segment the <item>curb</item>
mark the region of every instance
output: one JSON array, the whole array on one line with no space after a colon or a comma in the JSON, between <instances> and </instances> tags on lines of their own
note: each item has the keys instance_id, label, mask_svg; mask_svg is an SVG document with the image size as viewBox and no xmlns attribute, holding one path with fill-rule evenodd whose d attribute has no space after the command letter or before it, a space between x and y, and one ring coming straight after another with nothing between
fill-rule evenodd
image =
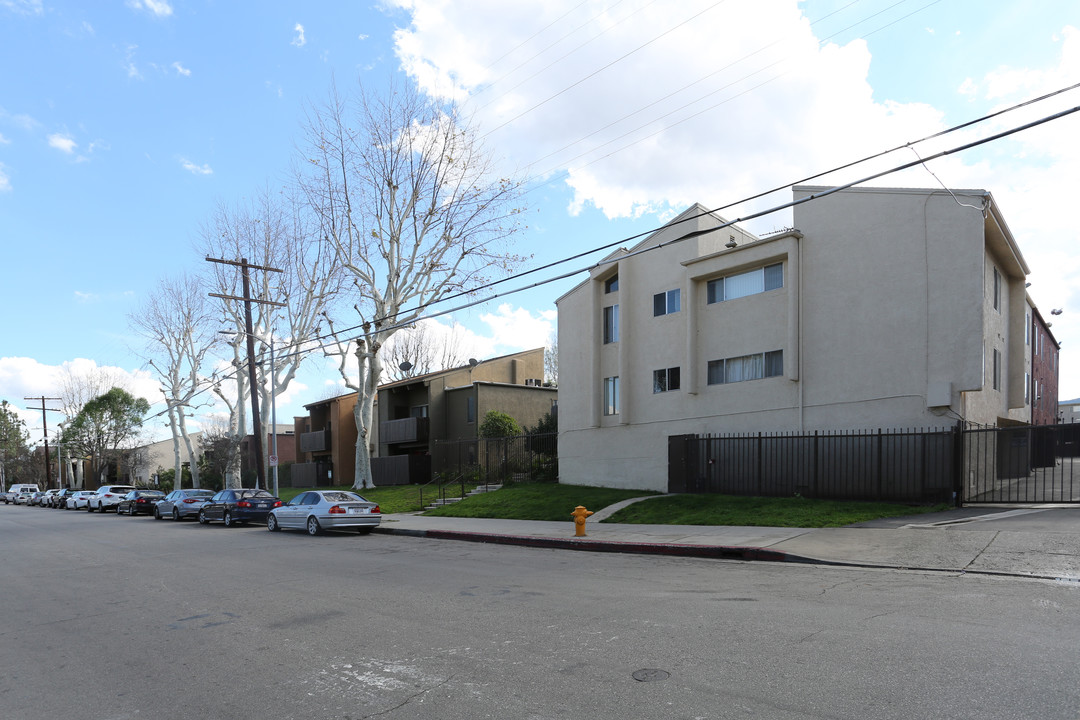
<instances>
[{"instance_id":1,"label":"curb","mask_svg":"<svg viewBox=\"0 0 1080 720\"><path fill-rule=\"evenodd\" d=\"M758 547L699 545L664 543L642 543L569 538L495 534L463 531L400 529L377 526L373 532L382 534L530 547L583 551L701 558L784 563L838 567L925 572L959 575L971 575L1049 581L1076 584L1080 579L1052 575L1004 571L946 568L846 561L826 560Z\"/></svg>"},{"instance_id":2,"label":"curb","mask_svg":"<svg viewBox=\"0 0 1080 720\"><path fill-rule=\"evenodd\" d=\"M373 529L377 533L407 536L532 547L583 551L675 556L772 562L792 562L808 564L832 564L779 551L755 547L699 545L660 543L643 543L596 540L496 534L462 531L397 529L381 527Z\"/></svg>"}]
</instances>

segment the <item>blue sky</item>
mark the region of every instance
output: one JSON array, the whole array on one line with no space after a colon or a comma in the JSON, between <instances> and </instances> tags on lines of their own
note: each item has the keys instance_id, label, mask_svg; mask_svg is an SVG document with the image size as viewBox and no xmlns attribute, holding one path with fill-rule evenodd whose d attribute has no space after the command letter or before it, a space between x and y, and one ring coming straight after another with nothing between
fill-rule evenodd
<instances>
[{"instance_id":1,"label":"blue sky","mask_svg":"<svg viewBox=\"0 0 1080 720\"><path fill-rule=\"evenodd\" d=\"M0 240L4 318L0 341L0 396L21 409L24 396L56 395L62 369L110 368L154 403L158 398L128 320L163 277L202 269L197 239L216 202L234 203L286 180L307 107L324 100L333 81L343 92L385 86L391 77L460 101L505 171L529 175L528 226L516 246L538 264L655 227L695 200L713 208L1080 81L1080 6L1073 0L1033 3L905 0L656 3L647 0L523 3L487 0L302 3L201 0L0 0ZM1071 213L1080 157L1080 118L1072 116L1015 138L933 163L876 184L989 189L996 197L1033 271L1031 294L1042 311L1063 308L1052 329L1062 343L1061 398L1080 397L1080 246ZM575 282L569 279L456 314L470 355L489 356L544 345L554 325L554 300ZM279 418L336 389L334 370L314 358L279 403ZM919 150L924 155L1080 103L1080 91L1075 91ZM729 218L791 198L785 192L725 212ZM747 226L759 233L790 224L782 213ZM845 182L872 172L866 167L821 178L821 184ZM40 412L25 415L34 437L40 437ZM909 151L873 167L891 166L915 158Z\"/></svg>"}]
</instances>

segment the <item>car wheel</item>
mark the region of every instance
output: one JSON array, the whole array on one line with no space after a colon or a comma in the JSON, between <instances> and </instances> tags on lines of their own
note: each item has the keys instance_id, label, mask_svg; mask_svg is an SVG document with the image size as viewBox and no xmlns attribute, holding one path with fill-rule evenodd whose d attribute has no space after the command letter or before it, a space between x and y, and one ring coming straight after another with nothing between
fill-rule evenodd
<instances>
[{"instance_id":1,"label":"car wheel","mask_svg":"<svg viewBox=\"0 0 1080 720\"><path fill-rule=\"evenodd\" d=\"M88 513L90 513L94 512L92 505L88 502L86 508Z\"/></svg>"},{"instance_id":2,"label":"car wheel","mask_svg":"<svg viewBox=\"0 0 1080 720\"><path fill-rule=\"evenodd\" d=\"M235 523L233 518L230 512L226 511L223 516L223 522L226 527L232 527Z\"/></svg>"},{"instance_id":3,"label":"car wheel","mask_svg":"<svg viewBox=\"0 0 1080 720\"><path fill-rule=\"evenodd\" d=\"M161 514L159 509L155 508L154 515L155 520L159 520L159 521L164 519Z\"/></svg>"},{"instance_id":4,"label":"car wheel","mask_svg":"<svg viewBox=\"0 0 1080 720\"><path fill-rule=\"evenodd\" d=\"M209 519L206 516L204 512L200 509L198 516L198 522L205 525L209 523Z\"/></svg>"},{"instance_id":5,"label":"car wheel","mask_svg":"<svg viewBox=\"0 0 1080 720\"><path fill-rule=\"evenodd\" d=\"M177 522L181 520L181 518L179 512L177 508L174 508L172 512L172 520Z\"/></svg>"},{"instance_id":6,"label":"car wheel","mask_svg":"<svg viewBox=\"0 0 1080 720\"><path fill-rule=\"evenodd\" d=\"M321 530L321 527L316 517L312 516L308 518L306 528L309 535L314 536L320 534Z\"/></svg>"},{"instance_id":7,"label":"car wheel","mask_svg":"<svg viewBox=\"0 0 1080 720\"><path fill-rule=\"evenodd\" d=\"M276 515L270 514L267 518L267 529L272 532L280 531L280 527L277 520Z\"/></svg>"}]
</instances>

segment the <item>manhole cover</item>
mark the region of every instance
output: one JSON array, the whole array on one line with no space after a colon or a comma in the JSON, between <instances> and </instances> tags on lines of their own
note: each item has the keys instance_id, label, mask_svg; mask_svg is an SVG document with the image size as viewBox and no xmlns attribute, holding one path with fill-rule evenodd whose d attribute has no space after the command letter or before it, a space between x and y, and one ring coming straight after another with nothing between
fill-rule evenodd
<instances>
[{"instance_id":1,"label":"manhole cover","mask_svg":"<svg viewBox=\"0 0 1080 720\"><path fill-rule=\"evenodd\" d=\"M656 669L641 669L632 673L632 677L639 682L651 682L666 680L671 675L667 671Z\"/></svg>"}]
</instances>

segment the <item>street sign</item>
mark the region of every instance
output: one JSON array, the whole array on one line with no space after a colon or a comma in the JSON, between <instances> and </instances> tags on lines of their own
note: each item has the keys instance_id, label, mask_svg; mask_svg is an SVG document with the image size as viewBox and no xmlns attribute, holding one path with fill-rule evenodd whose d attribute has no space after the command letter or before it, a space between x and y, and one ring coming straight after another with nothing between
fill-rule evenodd
<instances>
[{"instance_id":1,"label":"street sign","mask_svg":"<svg viewBox=\"0 0 1080 720\"><path fill-rule=\"evenodd\" d=\"M270 467L274 467L278 466L278 455L269 455L269 463Z\"/></svg>"}]
</instances>

